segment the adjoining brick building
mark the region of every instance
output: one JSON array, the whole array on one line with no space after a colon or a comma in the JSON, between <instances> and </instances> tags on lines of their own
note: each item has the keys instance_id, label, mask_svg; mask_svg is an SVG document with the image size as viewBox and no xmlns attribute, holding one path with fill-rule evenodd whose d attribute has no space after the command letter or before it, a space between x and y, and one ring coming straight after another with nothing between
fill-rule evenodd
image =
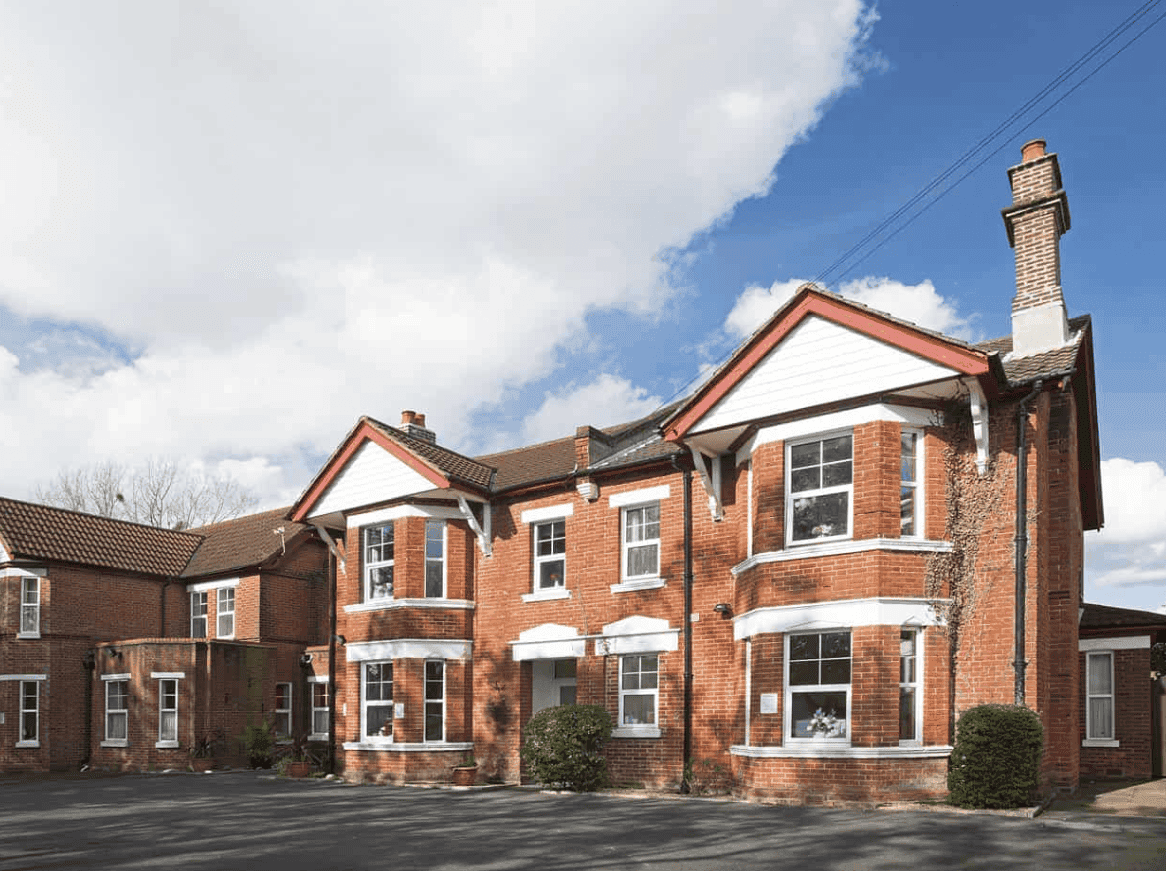
<instances>
[{"instance_id":1,"label":"adjoining brick building","mask_svg":"<svg viewBox=\"0 0 1166 871\"><path fill-rule=\"evenodd\" d=\"M261 515L229 525L245 558L212 559L223 532L208 529L202 542L172 532L178 583L167 597L163 572L147 572L152 591L190 620L190 597L205 591L207 632L216 625L215 602L231 588L239 627L232 640L190 641L173 621L78 639L76 656L96 650L92 687L127 680L145 697L165 698L177 679L207 723L228 721L219 699L235 700L231 730L256 713L285 717L282 699L295 698L297 725L332 743L337 767L350 778L389 781L444 780L467 752L476 756L480 777L519 779L522 730L536 710L569 701L603 705L618 723L606 753L614 780L678 786L692 768L717 775L747 797L792 801L885 800L943 795L955 719L973 704L1020 700L1039 713L1048 733L1042 785L1072 787L1081 773L1105 765L1141 777L1148 757L1132 749L1144 728L1124 712L1146 689L1141 660L1102 681L1105 647L1080 630L1084 531L1102 524L1091 321L1068 317L1060 287L1059 238L1070 222L1057 159L1036 140L1010 172L1014 202L1002 215L1018 264L1012 336L972 346L806 285L693 394L639 421L601 429L582 425L571 437L472 459L442 447L422 414L404 411L399 427L361 417L285 516ZM0 671L38 671L20 640L5 634ZM131 754L94 736L92 758L129 764ZM110 717L108 690L91 695L92 723ZM1118 740L1131 750L1118 762L1096 756ZM288 552L272 552L272 526L285 528ZM0 564L16 567L22 552L9 546ZM193 676L215 674L222 686L204 688ZM141 729L160 720L147 704ZM12 579L4 600L19 608Z\"/></svg>"}]
</instances>

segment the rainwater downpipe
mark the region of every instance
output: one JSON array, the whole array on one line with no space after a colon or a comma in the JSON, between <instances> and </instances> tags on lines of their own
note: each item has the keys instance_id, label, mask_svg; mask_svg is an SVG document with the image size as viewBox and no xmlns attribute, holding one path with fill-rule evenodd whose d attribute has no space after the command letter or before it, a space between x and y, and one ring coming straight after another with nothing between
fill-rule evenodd
<instances>
[{"instance_id":1,"label":"rainwater downpipe","mask_svg":"<svg viewBox=\"0 0 1166 871\"><path fill-rule=\"evenodd\" d=\"M692 787L688 781L688 773L692 750L692 694L693 686L692 625L693 571L692 534L692 470L685 468L682 473L683 477L684 512L684 579L683 583L684 599L683 627L684 633L684 716L683 739L683 765L680 792L687 795Z\"/></svg>"},{"instance_id":2,"label":"rainwater downpipe","mask_svg":"<svg viewBox=\"0 0 1166 871\"><path fill-rule=\"evenodd\" d=\"M329 550L326 566L327 575L329 636L328 641L328 682L327 686L328 710L328 739L327 769L330 774L336 773L336 714L337 696L335 683L336 675L337 610L336 606L337 584L337 556Z\"/></svg>"},{"instance_id":3,"label":"rainwater downpipe","mask_svg":"<svg viewBox=\"0 0 1166 871\"><path fill-rule=\"evenodd\" d=\"M1037 380L1032 390L1020 403L1017 409L1016 525L1015 546L1015 570L1014 663L1015 677L1014 704L1023 706L1025 702L1026 641L1025 636L1027 586L1026 582L1027 564L1027 431L1028 405L1043 389L1043 380Z\"/></svg>"}]
</instances>

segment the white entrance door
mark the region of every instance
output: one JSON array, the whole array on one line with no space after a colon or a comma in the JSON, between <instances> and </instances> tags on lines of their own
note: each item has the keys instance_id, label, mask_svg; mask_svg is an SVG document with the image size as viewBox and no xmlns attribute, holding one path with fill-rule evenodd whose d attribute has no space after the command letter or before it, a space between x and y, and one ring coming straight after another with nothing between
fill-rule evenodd
<instances>
[{"instance_id":1,"label":"white entrance door","mask_svg":"<svg viewBox=\"0 0 1166 871\"><path fill-rule=\"evenodd\" d=\"M561 659L557 660L532 660L533 679L532 684L532 714L545 708L559 705L576 703L576 661L572 659Z\"/></svg>"}]
</instances>

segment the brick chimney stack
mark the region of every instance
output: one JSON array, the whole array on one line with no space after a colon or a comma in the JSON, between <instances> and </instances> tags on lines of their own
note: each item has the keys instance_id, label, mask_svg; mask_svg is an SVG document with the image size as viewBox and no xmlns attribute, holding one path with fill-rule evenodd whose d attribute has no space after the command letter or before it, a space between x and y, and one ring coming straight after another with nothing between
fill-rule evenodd
<instances>
[{"instance_id":1,"label":"brick chimney stack","mask_svg":"<svg viewBox=\"0 0 1166 871\"><path fill-rule=\"evenodd\" d=\"M426 427L426 415L410 410L402 410L400 429L410 436L432 443L436 443L436 433Z\"/></svg>"},{"instance_id":2,"label":"brick chimney stack","mask_svg":"<svg viewBox=\"0 0 1166 871\"><path fill-rule=\"evenodd\" d=\"M1057 155L1045 153L1045 140L1036 139L1022 146L1022 163L1008 170L1014 203L1002 211L1010 245L1014 248L1016 267L1016 294L1012 302L1013 356L1023 357L1064 346L1070 338L1067 315L1061 287L1059 237L1071 228L1067 197L1063 189Z\"/></svg>"}]
</instances>

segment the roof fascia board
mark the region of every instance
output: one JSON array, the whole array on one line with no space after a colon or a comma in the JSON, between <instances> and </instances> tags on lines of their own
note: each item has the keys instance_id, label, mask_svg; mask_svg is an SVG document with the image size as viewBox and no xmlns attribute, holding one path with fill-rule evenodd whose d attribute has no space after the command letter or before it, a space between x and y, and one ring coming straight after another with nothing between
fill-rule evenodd
<instances>
[{"instance_id":1,"label":"roof fascia board","mask_svg":"<svg viewBox=\"0 0 1166 871\"><path fill-rule=\"evenodd\" d=\"M990 371L987 354L954 345L940 338L883 319L872 313L854 308L844 302L832 299L806 288L743 346L721 372L703 387L694 398L665 424L664 437L670 441L679 441L703 417L806 317L815 315L955 370L965 375L984 376Z\"/></svg>"},{"instance_id":2,"label":"roof fascia board","mask_svg":"<svg viewBox=\"0 0 1166 871\"><path fill-rule=\"evenodd\" d=\"M427 461L393 440L363 418L342 448L321 471L292 511L289 519L298 522L304 522L310 511L327 489L343 471L348 462L365 441L371 441L424 477L440 489L448 489L452 486L450 481Z\"/></svg>"}]
</instances>

